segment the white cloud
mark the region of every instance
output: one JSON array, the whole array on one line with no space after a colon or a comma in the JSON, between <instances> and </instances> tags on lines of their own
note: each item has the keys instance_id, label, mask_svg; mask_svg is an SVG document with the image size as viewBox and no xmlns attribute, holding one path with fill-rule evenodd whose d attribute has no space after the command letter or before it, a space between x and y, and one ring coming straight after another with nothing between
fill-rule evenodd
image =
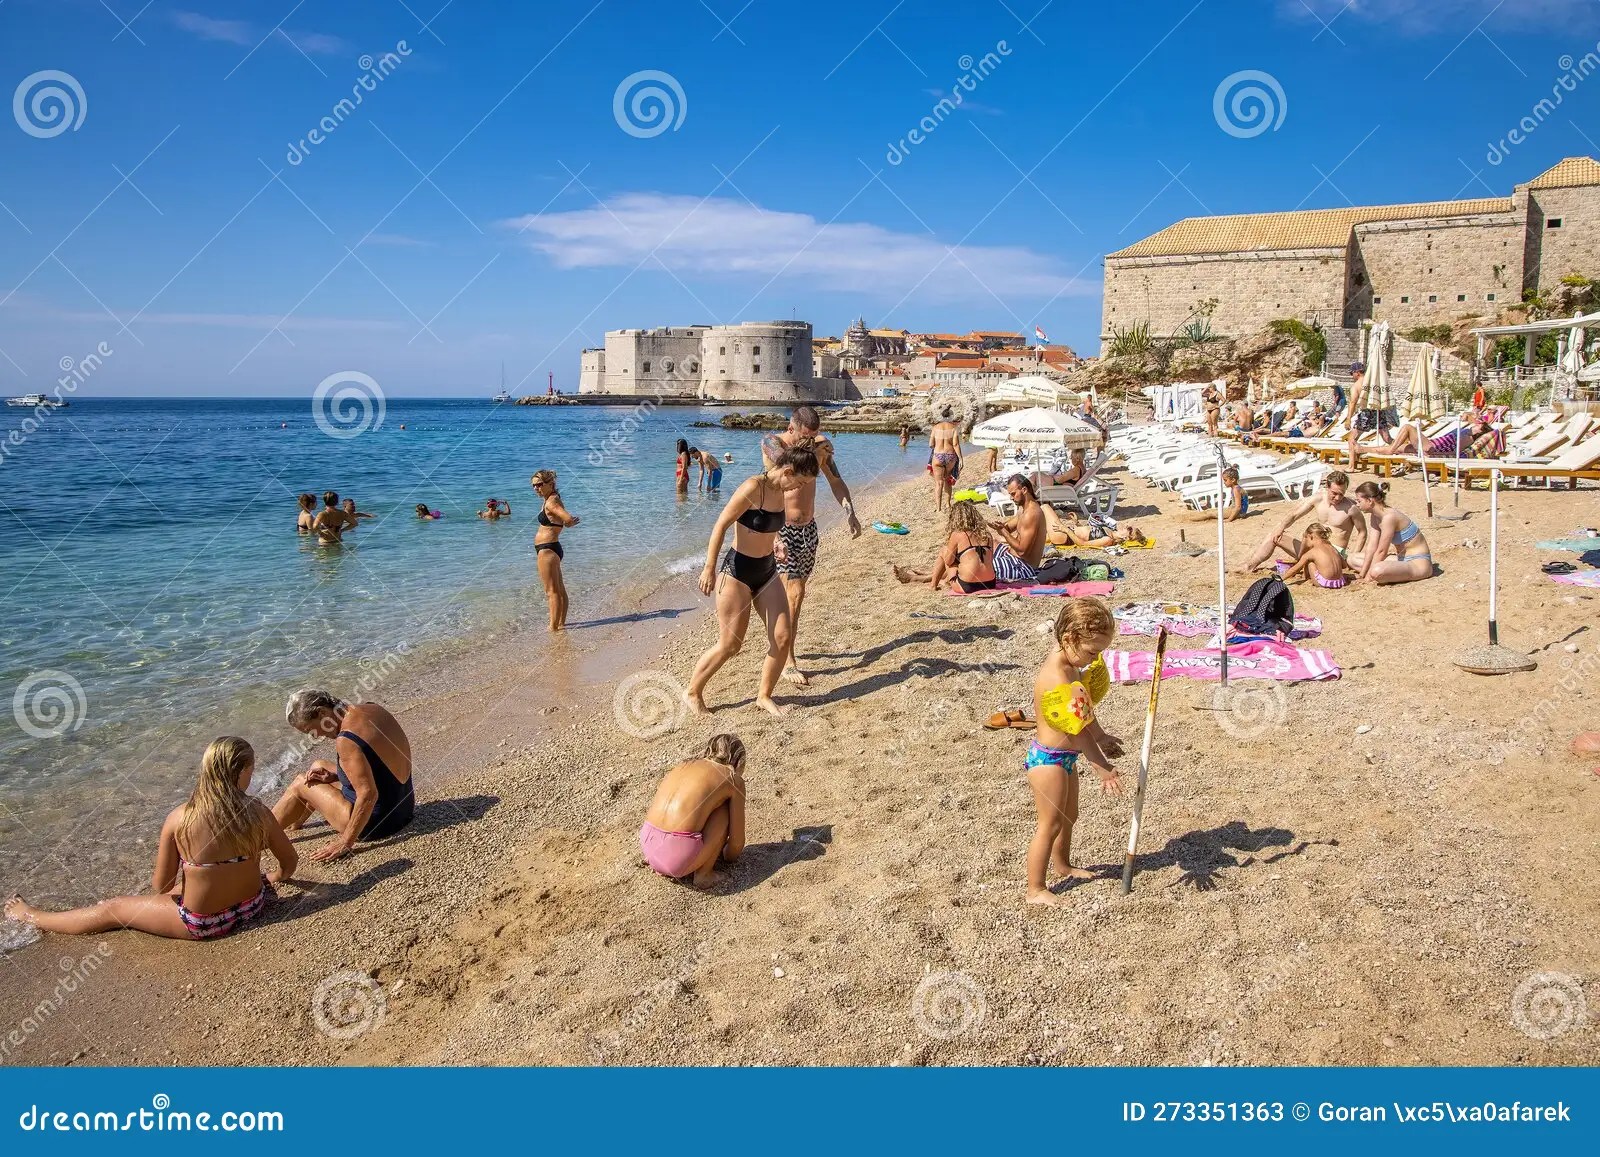
<instances>
[{"instance_id":1,"label":"white cloud","mask_svg":"<svg viewBox=\"0 0 1600 1157\"><path fill-rule=\"evenodd\" d=\"M253 33L249 24L242 21L215 19L201 14L181 11L171 13L172 22L179 28L197 35L202 39L230 43L249 47L257 44L260 38Z\"/></svg>"},{"instance_id":2,"label":"white cloud","mask_svg":"<svg viewBox=\"0 0 1600 1157\"><path fill-rule=\"evenodd\" d=\"M1340 15L1372 23L1391 23L1410 33L1455 32L1459 37L1484 20L1487 27L1537 24L1567 27L1600 23L1600 6L1593 0L1402 0L1278 0L1281 13L1290 19L1329 23L1338 31Z\"/></svg>"},{"instance_id":3,"label":"white cloud","mask_svg":"<svg viewBox=\"0 0 1600 1157\"><path fill-rule=\"evenodd\" d=\"M1099 284L1075 279L1054 260L1022 247L950 246L926 234L900 233L874 224L819 221L808 214L770 210L738 200L627 192L588 209L523 216L504 223L526 234L532 246L562 268L625 267L661 264L676 274L723 276L765 281L771 278L800 279L825 289L872 294L893 300L909 294L932 300L982 300L1100 295Z\"/></svg>"},{"instance_id":4,"label":"white cloud","mask_svg":"<svg viewBox=\"0 0 1600 1157\"><path fill-rule=\"evenodd\" d=\"M175 11L169 14L173 25L204 40L227 43L253 48L260 44L265 36L273 35L245 21L213 18L202 14L184 11ZM275 30L284 38L304 52L325 55L336 55L346 51L346 44L338 37L322 33Z\"/></svg>"}]
</instances>

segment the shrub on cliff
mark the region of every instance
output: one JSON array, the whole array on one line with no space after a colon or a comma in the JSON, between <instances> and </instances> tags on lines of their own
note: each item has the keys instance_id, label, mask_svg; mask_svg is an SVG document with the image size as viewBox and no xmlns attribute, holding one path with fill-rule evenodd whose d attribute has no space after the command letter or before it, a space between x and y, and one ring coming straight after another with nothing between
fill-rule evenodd
<instances>
[{"instance_id":1,"label":"shrub on cliff","mask_svg":"<svg viewBox=\"0 0 1600 1157\"><path fill-rule=\"evenodd\" d=\"M1305 364L1308 371L1314 373L1319 371L1327 355L1327 339L1320 329L1316 329L1295 318L1274 320L1268 325L1272 332L1292 337L1300 343L1303 351Z\"/></svg>"}]
</instances>

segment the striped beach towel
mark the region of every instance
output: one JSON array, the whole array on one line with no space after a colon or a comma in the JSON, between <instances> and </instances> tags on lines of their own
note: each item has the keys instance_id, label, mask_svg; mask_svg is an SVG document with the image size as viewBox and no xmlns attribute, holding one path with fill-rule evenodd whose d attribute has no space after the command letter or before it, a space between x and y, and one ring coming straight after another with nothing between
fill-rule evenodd
<instances>
[{"instance_id":1,"label":"striped beach towel","mask_svg":"<svg viewBox=\"0 0 1600 1157\"><path fill-rule=\"evenodd\" d=\"M1228 647L1229 678L1249 678L1293 682L1339 679L1341 670L1329 651L1302 649L1265 639L1251 639ZM1162 672L1164 678L1185 677L1208 681L1220 680L1220 656L1215 649L1167 652ZM1107 650L1103 656L1114 683L1138 683L1151 681L1154 671L1154 653Z\"/></svg>"}]
</instances>

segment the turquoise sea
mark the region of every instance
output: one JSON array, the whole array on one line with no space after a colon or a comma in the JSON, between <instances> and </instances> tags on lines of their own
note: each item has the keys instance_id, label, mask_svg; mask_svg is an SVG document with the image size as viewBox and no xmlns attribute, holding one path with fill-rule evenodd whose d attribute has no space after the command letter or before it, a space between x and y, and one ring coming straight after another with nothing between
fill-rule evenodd
<instances>
[{"instance_id":1,"label":"turquoise sea","mask_svg":"<svg viewBox=\"0 0 1600 1157\"><path fill-rule=\"evenodd\" d=\"M204 743L221 732L283 737L282 695L312 679L346 687L363 673L514 622L542 625L546 607L533 563L534 469L556 469L563 498L583 523L563 536L574 623L604 616L673 581L688 590L722 499L675 495L672 480L676 438L736 457L725 470L724 493L754 469L758 434L689 427L729 409L511 406L479 401L390 400L382 413L348 414L326 432L305 400L89 400L49 414L30 434L32 410L0 410L0 579L9 611L0 630L0 730L0 888L81 901L110 886L127 887L130 862L146 873L151 821L187 793ZM332 549L295 534L296 495L332 488L377 516ZM853 489L914 475L922 462L890 436L852 435L839 439L841 465ZM513 518L490 524L474 517L490 495L511 500ZM437 522L416 519L418 502L445 513Z\"/></svg>"}]
</instances>

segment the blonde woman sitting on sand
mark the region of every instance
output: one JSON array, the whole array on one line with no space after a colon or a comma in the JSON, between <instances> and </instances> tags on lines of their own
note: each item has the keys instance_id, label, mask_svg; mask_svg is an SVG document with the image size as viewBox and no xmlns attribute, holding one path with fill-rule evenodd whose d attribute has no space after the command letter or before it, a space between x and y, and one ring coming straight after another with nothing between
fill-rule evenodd
<instances>
[{"instance_id":1,"label":"blonde woman sitting on sand","mask_svg":"<svg viewBox=\"0 0 1600 1157\"><path fill-rule=\"evenodd\" d=\"M1138 528L1131 526L1125 530L1112 529L1105 534L1091 522L1081 519L1077 512L1071 510L1061 517L1049 503L1042 504L1046 526L1047 542L1051 545L1061 547L1101 548L1118 545L1128 542L1144 542L1144 536Z\"/></svg>"},{"instance_id":2,"label":"blonde woman sitting on sand","mask_svg":"<svg viewBox=\"0 0 1600 1157\"><path fill-rule=\"evenodd\" d=\"M5 905L5 916L51 932L86 935L127 928L178 940L210 940L228 935L261 914L271 894L270 886L293 876L299 857L269 808L246 793L254 768L254 751L243 738L228 736L213 741L204 753L198 782L188 801L167 815L161 829L152 881L154 894L109 898L89 907L60 912L38 910L14 895ZM270 850L278 865L263 875L260 860L263 852Z\"/></svg>"},{"instance_id":3,"label":"blonde woman sitting on sand","mask_svg":"<svg viewBox=\"0 0 1600 1157\"><path fill-rule=\"evenodd\" d=\"M1349 560L1358 571L1357 581L1389 585L1433 578L1434 569L1429 546L1418 525L1408 516L1385 505L1389 486L1368 480L1357 487L1354 495L1357 506L1369 519L1375 545L1362 556ZM1391 549L1396 553L1393 559L1386 557Z\"/></svg>"},{"instance_id":4,"label":"blonde woman sitting on sand","mask_svg":"<svg viewBox=\"0 0 1600 1157\"><path fill-rule=\"evenodd\" d=\"M965 594L996 589L996 574L991 561L994 539L977 504L963 499L952 504L947 520L948 537L930 572L892 566L895 577L902 583L926 583L936 589L947 580L955 582Z\"/></svg>"},{"instance_id":5,"label":"blonde woman sitting on sand","mask_svg":"<svg viewBox=\"0 0 1600 1157\"><path fill-rule=\"evenodd\" d=\"M710 740L701 756L676 765L661 780L639 833L640 849L649 867L659 875L676 880L690 877L694 886L707 889L721 881L724 875L713 870L719 860L730 863L737 859L745 847L745 747L739 739L730 734L720 734Z\"/></svg>"},{"instance_id":6,"label":"blonde woman sitting on sand","mask_svg":"<svg viewBox=\"0 0 1600 1157\"><path fill-rule=\"evenodd\" d=\"M710 537L706 564L698 581L702 594L715 594L720 638L697 662L686 695L694 711L708 713L703 691L712 676L742 649L753 608L760 614L768 634L768 652L763 665L755 704L776 716L785 712L772 698L792 637L790 602L778 575L779 533L785 525L785 495L819 476L818 458L808 442L786 447L772 459L766 471L745 481L737 488L720 515ZM730 526L733 530L733 546L717 560Z\"/></svg>"}]
</instances>

